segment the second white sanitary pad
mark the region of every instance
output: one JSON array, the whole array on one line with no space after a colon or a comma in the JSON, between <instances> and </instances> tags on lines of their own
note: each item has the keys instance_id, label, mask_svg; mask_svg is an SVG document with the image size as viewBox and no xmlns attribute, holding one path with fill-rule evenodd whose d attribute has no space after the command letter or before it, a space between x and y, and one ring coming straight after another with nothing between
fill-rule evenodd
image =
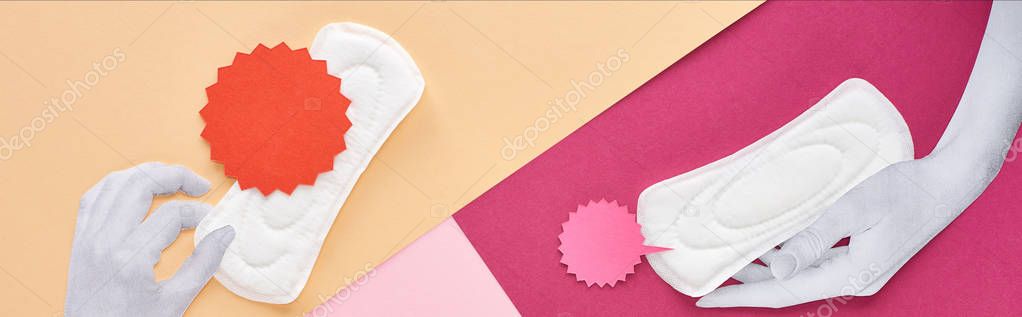
<instances>
[{"instance_id":1,"label":"second white sanitary pad","mask_svg":"<svg viewBox=\"0 0 1022 317\"><path fill-rule=\"evenodd\" d=\"M341 91L351 102L346 114L353 125L344 135L346 149L335 157L333 170L320 174L313 186L300 185L290 196L277 191L265 197L255 187L242 191L236 183L196 229L195 242L199 242L208 233L225 225L234 226L236 237L226 253L215 276L218 281L234 293L255 301L277 304L289 303L295 300L306 284L330 227L356 182L384 142L405 116L418 102L424 90L424 79L411 57L394 39L376 29L352 23L337 23L324 26L317 35L310 50L311 58L327 61L328 73L342 79Z\"/></svg>"},{"instance_id":2,"label":"second white sanitary pad","mask_svg":"<svg viewBox=\"0 0 1022 317\"><path fill-rule=\"evenodd\" d=\"M861 181L892 163L912 159L914 154L910 133L904 120L894 107L875 87L862 79L850 79L840 85L810 109L772 133L731 155L702 167L657 183L643 191L638 200L637 220L641 225L646 245L668 247L674 250L647 255L647 259L660 277L680 292L695 297L707 294L761 255L810 225L824 210Z\"/></svg>"}]
</instances>

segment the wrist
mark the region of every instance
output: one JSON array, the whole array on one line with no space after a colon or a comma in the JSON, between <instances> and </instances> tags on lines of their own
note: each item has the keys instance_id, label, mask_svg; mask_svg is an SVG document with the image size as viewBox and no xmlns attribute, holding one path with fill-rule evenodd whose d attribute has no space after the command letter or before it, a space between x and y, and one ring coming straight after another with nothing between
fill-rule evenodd
<instances>
[{"instance_id":1,"label":"wrist","mask_svg":"<svg viewBox=\"0 0 1022 317\"><path fill-rule=\"evenodd\" d=\"M1006 161L1022 160L1022 140L998 139L986 140L982 142L965 136L957 136L944 146L936 149L923 159L930 161L941 168L937 172L945 175L945 181L958 183L959 182L989 184L997 174Z\"/></svg>"}]
</instances>

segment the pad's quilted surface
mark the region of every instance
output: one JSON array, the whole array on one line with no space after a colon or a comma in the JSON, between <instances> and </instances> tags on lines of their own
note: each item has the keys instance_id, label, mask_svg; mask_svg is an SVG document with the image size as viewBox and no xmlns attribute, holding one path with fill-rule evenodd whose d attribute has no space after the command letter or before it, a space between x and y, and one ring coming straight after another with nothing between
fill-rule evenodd
<instances>
[{"instance_id":1,"label":"pad's quilted surface","mask_svg":"<svg viewBox=\"0 0 1022 317\"><path fill-rule=\"evenodd\" d=\"M304 287L329 229L357 180L385 140L418 101L424 89L424 80L413 60L396 41L378 30L352 23L338 23L325 26L317 35L310 51L312 58L326 60L329 74L342 78L341 92L352 101L347 113L352 126L344 136L348 148L335 157L333 170L319 175L314 186L299 186L290 196L277 192L265 197L255 189L241 190L236 183L197 228L195 238L196 243L213 230L226 225L232 225L238 233L215 276L220 283L235 293L251 300L277 304L293 302Z\"/></svg>"},{"instance_id":2,"label":"pad's quilted surface","mask_svg":"<svg viewBox=\"0 0 1022 317\"><path fill-rule=\"evenodd\" d=\"M686 173L655 184L641 193L636 215L646 238L645 244L672 248L674 250L646 255L658 275L680 292L692 296L702 296L714 289L747 264L812 223L823 210L864 179L892 163L913 158L913 146L907 126L896 108L874 87L862 79L850 79L840 85L818 103L792 121L765 137L729 156Z\"/></svg>"}]
</instances>

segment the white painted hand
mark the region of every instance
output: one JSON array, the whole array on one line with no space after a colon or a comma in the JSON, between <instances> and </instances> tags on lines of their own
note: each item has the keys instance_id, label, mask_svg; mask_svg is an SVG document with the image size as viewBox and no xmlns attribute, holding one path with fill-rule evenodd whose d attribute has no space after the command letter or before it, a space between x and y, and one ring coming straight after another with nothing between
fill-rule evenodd
<instances>
[{"instance_id":1,"label":"white painted hand","mask_svg":"<svg viewBox=\"0 0 1022 317\"><path fill-rule=\"evenodd\" d=\"M998 173L1022 119L1022 26L1022 2L994 2L982 44L965 92L953 117L937 146L927 158L894 164L867 179L850 191L827 210L808 228L784 243L781 250L769 252L761 258L769 267L752 264L733 276L745 284L719 288L696 302L700 307L784 307L832 297L868 296L874 294L918 251L970 205L986 188ZM831 248L843 237L850 237L849 247Z\"/></svg>"},{"instance_id":2,"label":"white painted hand","mask_svg":"<svg viewBox=\"0 0 1022 317\"><path fill-rule=\"evenodd\" d=\"M166 195L181 191L192 196L202 195L209 190L210 183L181 166L170 166L159 163L146 163L129 169L111 173L88 191L81 199L72 247L65 310L65 316L181 316L218 267L223 255L235 235L232 227L222 227L205 238L171 279L155 282L153 267L159 260L162 250L171 244L182 230L193 228L212 208L207 204L191 201L171 201L162 205L146 219L154 195Z\"/></svg>"},{"instance_id":3,"label":"white painted hand","mask_svg":"<svg viewBox=\"0 0 1022 317\"><path fill-rule=\"evenodd\" d=\"M696 304L701 307L725 307L740 306L763 307L784 307L827 298L873 295L919 250L977 198L999 169L1000 164L979 169L947 161L950 156L935 156L893 164L864 181L841 198L808 228L787 241L779 251L772 251L762 258L769 267L751 264L733 277L744 283L720 288L700 299ZM848 247L831 248L844 237L851 237Z\"/></svg>"}]
</instances>

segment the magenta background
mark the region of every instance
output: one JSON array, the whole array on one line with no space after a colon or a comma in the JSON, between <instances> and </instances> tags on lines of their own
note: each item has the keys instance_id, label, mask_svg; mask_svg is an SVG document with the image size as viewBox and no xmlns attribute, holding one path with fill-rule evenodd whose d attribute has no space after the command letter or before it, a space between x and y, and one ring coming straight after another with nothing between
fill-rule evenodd
<instances>
[{"instance_id":1,"label":"magenta background","mask_svg":"<svg viewBox=\"0 0 1022 317\"><path fill-rule=\"evenodd\" d=\"M837 3L825 2L768 2L678 62L480 197L454 216L519 311L525 316L668 315L734 316L759 314L796 316L816 312L823 301L778 310L750 308L708 310L694 307L695 299L684 296L659 279L646 262L636 267L636 273L614 288L588 288L567 274L557 251L560 225L579 203L602 198L619 200L633 209L639 192L649 185L719 159L747 145L790 121L843 81L852 77L862 77L877 86L901 111L913 134L917 158L930 152L950 118L962 92L977 53L991 4L987 2L956 3L934 2ZM1022 186L1022 168L1019 161L1006 163L999 176L977 202L906 264L878 294L838 305L836 314L987 315L1019 315L1022 279L1019 262L1022 216L1018 211L1018 191Z\"/></svg>"}]
</instances>

